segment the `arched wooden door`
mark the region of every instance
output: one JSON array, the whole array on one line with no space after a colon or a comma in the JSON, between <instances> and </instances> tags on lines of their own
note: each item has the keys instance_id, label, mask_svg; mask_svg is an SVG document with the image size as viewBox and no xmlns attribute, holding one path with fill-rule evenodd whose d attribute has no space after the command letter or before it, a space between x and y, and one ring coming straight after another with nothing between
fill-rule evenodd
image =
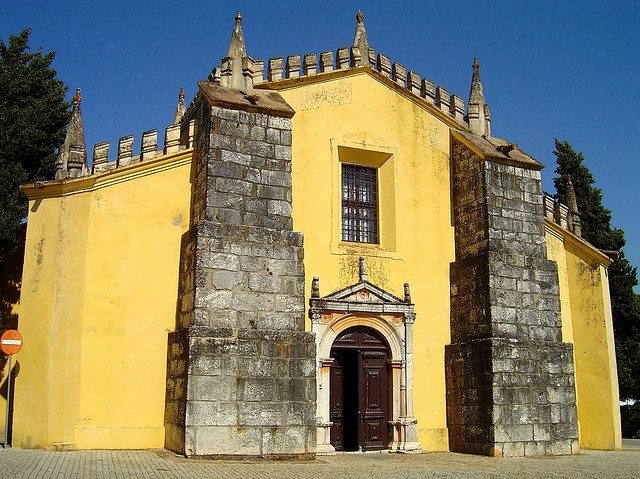
<instances>
[{"instance_id":1,"label":"arched wooden door","mask_svg":"<svg viewBox=\"0 0 640 479\"><path fill-rule=\"evenodd\" d=\"M374 329L358 326L343 331L336 339L331 350L331 356L334 360L331 370L330 383L330 419L332 423L331 430L331 443L337 451L374 450L387 449L389 440L389 426L391 395L389 367L389 349L384 339Z\"/></svg>"}]
</instances>

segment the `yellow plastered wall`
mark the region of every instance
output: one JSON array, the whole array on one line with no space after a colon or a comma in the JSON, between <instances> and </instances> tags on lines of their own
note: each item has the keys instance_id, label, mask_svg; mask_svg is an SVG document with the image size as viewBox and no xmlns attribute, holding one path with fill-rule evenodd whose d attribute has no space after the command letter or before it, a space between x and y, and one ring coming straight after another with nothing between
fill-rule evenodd
<instances>
[{"instance_id":1,"label":"yellow plastered wall","mask_svg":"<svg viewBox=\"0 0 640 479\"><path fill-rule=\"evenodd\" d=\"M578 415L580 429L580 447L587 449L619 449L621 445L621 430L616 361L607 272L606 267L611 261L586 242L546 220L546 236L548 257L558 262L562 316L563 341L574 343L575 374Z\"/></svg>"},{"instance_id":2,"label":"yellow plastered wall","mask_svg":"<svg viewBox=\"0 0 640 479\"><path fill-rule=\"evenodd\" d=\"M313 82L278 90L294 109L292 158L294 229L305 234L305 269L308 298L312 277L320 278L320 295L326 295L358 280L358 256L365 256L369 281L402 298L404 282L409 282L417 316L414 327L414 372L413 377L414 411L418 421L419 439L424 450L448 450L445 394L444 347L449 341L449 264L455 257L450 205L449 128L423 106L397 93L392 87L365 73ZM341 242L341 163L369 166L378 168L378 187L380 246Z\"/></svg>"},{"instance_id":3,"label":"yellow plastered wall","mask_svg":"<svg viewBox=\"0 0 640 479\"><path fill-rule=\"evenodd\" d=\"M17 379L13 437L15 447L64 448L162 448L164 441L164 405L167 333L174 328L181 237L189 224L191 150L92 177L50 185L42 189L26 189L30 199L19 325L26 342L21 354L21 372Z\"/></svg>"}]
</instances>

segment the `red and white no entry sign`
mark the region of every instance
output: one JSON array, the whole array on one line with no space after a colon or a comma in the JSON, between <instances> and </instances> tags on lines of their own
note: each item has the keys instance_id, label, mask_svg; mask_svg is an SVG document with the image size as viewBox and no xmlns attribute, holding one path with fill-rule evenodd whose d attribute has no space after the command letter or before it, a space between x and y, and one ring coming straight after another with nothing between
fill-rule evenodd
<instances>
[{"instance_id":1,"label":"red and white no entry sign","mask_svg":"<svg viewBox=\"0 0 640 479\"><path fill-rule=\"evenodd\" d=\"M4 448L8 447L8 434L9 428L11 395L12 355L20 351L24 342L21 334L16 330L11 329L4 332L0 338L0 349L4 353L9 356L8 363L8 375L6 383L7 385L6 405L5 426Z\"/></svg>"},{"instance_id":2,"label":"red and white no entry sign","mask_svg":"<svg viewBox=\"0 0 640 479\"><path fill-rule=\"evenodd\" d=\"M21 334L16 330L11 329L4 332L0 338L0 350L7 355L11 355L15 354L21 350L23 343L23 338Z\"/></svg>"}]
</instances>

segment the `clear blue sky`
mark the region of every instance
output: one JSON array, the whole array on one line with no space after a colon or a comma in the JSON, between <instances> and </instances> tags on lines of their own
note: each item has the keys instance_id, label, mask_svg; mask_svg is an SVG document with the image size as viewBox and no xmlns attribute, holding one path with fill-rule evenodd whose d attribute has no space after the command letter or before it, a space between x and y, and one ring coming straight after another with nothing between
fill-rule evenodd
<instances>
[{"instance_id":1,"label":"clear blue sky","mask_svg":"<svg viewBox=\"0 0 640 479\"><path fill-rule=\"evenodd\" d=\"M336 49L353 43L356 10L363 9L370 46L467 100L474 56L478 56L486 98L492 113L492 133L514 142L545 165L543 187L553 193L553 137L569 141L577 151L582 151L599 187L603 189L604 205L613 211L613 225L625 229L627 244L625 251L634 265L640 265L640 227L638 223L640 165L637 142L640 129L640 6L637 2L595 1L570 2L456 1L367 2L337 1L187 1L26 2L5 0L0 6L0 36L3 40L29 26L33 29L30 46L58 52L54 64L60 79L70 86L69 98L75 87L82 87L84 125L89 153L95 143L108 140L112 143L111 159L119 137L134 133L138 149L141 132L157 127L160 133L172 121L179 88L184 87L188 102L196 92L196 86L226 54L236 10L241 10L248 54L259 59Z\"/></svg>"}]
</instances>

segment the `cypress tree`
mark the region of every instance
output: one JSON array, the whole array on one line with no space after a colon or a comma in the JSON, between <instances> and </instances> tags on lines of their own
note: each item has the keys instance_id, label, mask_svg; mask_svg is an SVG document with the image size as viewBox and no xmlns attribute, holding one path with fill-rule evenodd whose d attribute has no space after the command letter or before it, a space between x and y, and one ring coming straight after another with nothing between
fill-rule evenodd
<instances>
[{"instance_id":1,"label":"cypress tree","mask_svg":"<svg viewBox=\"0 0 640 479\"><path fill-rule=\"evenodd\" d=\"M557 167L554 172L560 176L554 178L556 193L555 198L566 204L566 186L569 175L574 187L582 228L582 237L598 249L619 252L617 257L609 267L609 278L620 395L621 399L640 399L640 295L636 294L633 289L638 283L636 270L625 257L622 249L625 243L623 230L611 227L611 211L603 206L601 189L594 187L595 180L587 167L583 164L584 158L582 153L576 153L568 142L555 139L555 151Z\"/></svg>"},{"instance_id":2,"label":"cypress tree","mask_svg":"<svg viewBox=\"0 0 640 479\"><path fill-rule=\"evenodd\" d=\"M27 199L18 186L39 179L53 178L55 163L55 152L64 140L66 126L70 118L69 104L64 101L66 86L56 78L57 73L51 66L55 53L30 52L28 43L30 28L25 28L20 35L10 35L8 45L0 39L0 265L4 254L15 248L21 223L27 214Z\"/></svg>"}]
</instances>

